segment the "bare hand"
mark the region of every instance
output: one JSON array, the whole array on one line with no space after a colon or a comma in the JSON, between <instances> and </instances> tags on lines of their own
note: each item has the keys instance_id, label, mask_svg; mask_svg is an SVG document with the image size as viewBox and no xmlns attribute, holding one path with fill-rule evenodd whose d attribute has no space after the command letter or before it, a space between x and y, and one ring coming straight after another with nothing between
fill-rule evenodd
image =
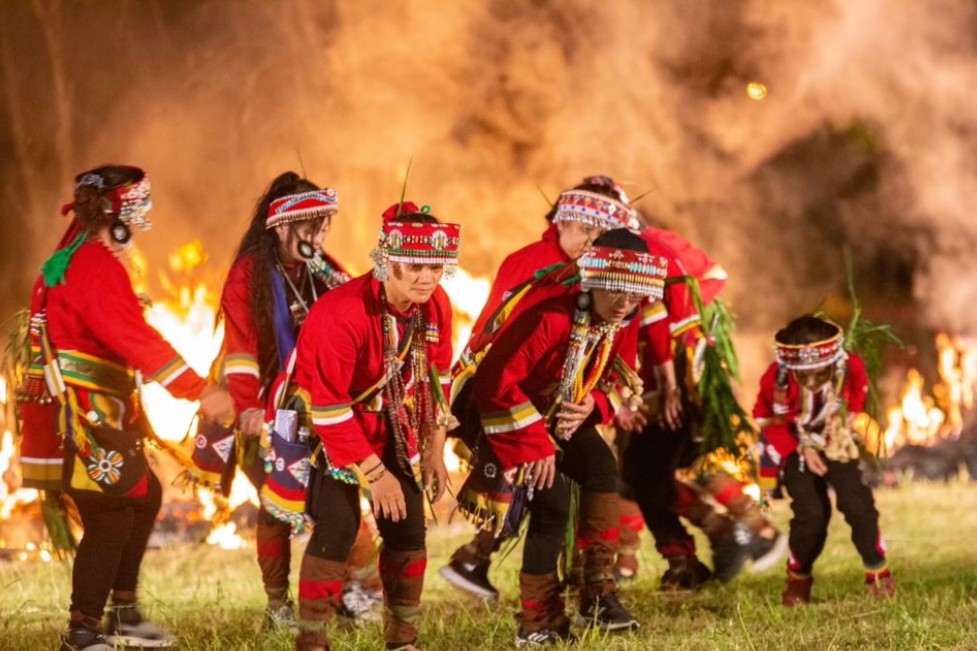
<instances>
[{"instance_id":1,"label":"bare hand","mask_svg":"<svg viewBox=\"0 0 977 651\"><path fill-rule=\"evenodd\" d=\"M530 463L528 469L529 485L536 489L547 489L552 486L556 476L556 462L555 453L543 459Z\"/></svg>"},{"instance_id":2,"label":"bare hand","mask_svg":"<svg viewBox=\"0 0 977 651\"><path fill-rule=\"evenodd\" d=\"M438 502L443 496L445 492L449 481L448 474L442 455L431 454L422 461L422 474L424 486L426 491L435 491L431 498L432 503Z\"/></svg>"},{"instance_id":3,"label":"bare hand","mask_svg":"<svg viewBox=\"0 0 977 651\"><path fill-rule=\"evenodd\" d=\"M802 450L803 457L808 470L818 476L825 476L828 469L825 462L818 451L813 448L805 447Z\"/></svg>"},{"instance_id":4,"label":"bare hand","mask_svg":"<svg viewBox=\"0 0 977 651\"><path fill-rule=\"evenodd\" d=\"M231 396L227 391L209 383L203 390L199 399L199 411L204 419L224 423L232 423L235 417L234 405Z\"/></svg>"},{"instance_id":5,"label":"bare hand","mask_svg":"<svg viewBox=\"0 0 977 651\"><path fill-rule=\"evenodd\" d=\"M374 516L378 518L383 517L395 522L406 518L406 504L404 494L400 483L388 470L375 482L370 485Z\"/></svg>"},{"instance_id":6,"label":"bare hand","mask_svg":"<svg viewBox=\"0 0 977 651\"><path fill-rule=\"evenodd\" d=\"M648 424L648 407L642 403L637 409L631 409L627 407L623 407L615 414L614 423L617 428L626 432L637 433L642 431Z\"/></svg>"},{"instance_id":7,"label":"bare hand","mask_svg":"<svg viewBox=\"0 0 977 651\"><path fill-rule=\"evenodd\" d=\"M682 425L682 412L681 391L676 387L665 389L662 400L662 414L659 424L666 427L671 430L676 430Z\"/></svg>"},{"instance_id":8,"label":"bare hand","mask_svg":"<svg viewBox=\"0 0 977 651\"><path fill-rule=\"evenodd\" d=\"M592 395L588 394L580 404L568 403L563 403L557 415L556 436L564 440L568 440L577 429L588 419L595 407L594 399Z\"/></svg>"},{"instance_id":9,"label":"bare hand","mask_svg":"<svg viewBox=\"0 0 977 651\"><path fill-rule=\"evenodd\" d=\"M264 422L264 412L260 409L255 408L246 410L239 416L239 429L245 436L254 437L258 436L262 433Z\"/></svg>"}]
</instances>

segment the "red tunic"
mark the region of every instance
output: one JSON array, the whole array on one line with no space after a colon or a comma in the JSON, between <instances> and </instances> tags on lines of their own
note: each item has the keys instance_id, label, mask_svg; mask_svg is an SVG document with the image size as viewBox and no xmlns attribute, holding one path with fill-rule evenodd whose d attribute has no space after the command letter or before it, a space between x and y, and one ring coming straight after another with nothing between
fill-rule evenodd
<instances>
[{"instance_id":1,"label":"red tunic","mask_svg":"<svg viewBox=\"0 0 977 651\"><path fill-rule=\"evenodd\" d=\"M307 388L311 395L313 421L332 465L336 468L359 462L374 453L381 457L389 439L384 415L383 392L377 389L384 376L384 342L382 326L383 307L380 301L380 284L369 272L328 293L317 301L300 333L297 348L295 380L298 385ZM398 338L403 341L408 318L417 309L421 310L428 325L427 332L415 334L426 338L428 363L433 364L442 380L442 389L446 394L452 357L451 340L451 307L446 292L439 286L427 304L412 307L411 314L397 315ZM411 365L408 359L401 369L408 405L415 393L414 379L410 375Z\"/></svg>"},{"instance_id":2,"label":"red tunic","mask_svg":"<svg viewBox=\"0 0 977 651\"><path fill-rule=\"evenodd\" d=\"M694 277L699 281L701 302L704 306L713 300L725 283L725 272L708 258L705 253L671 231L647 227L641 234L651 253L665 257L668 261L665 294L664 300L645 304L642 309L642 331L639 336L642 348L642 364L640 374L647 391L657 386L654 367L674 358L673 339L684 339L683 335L695 336L701 329L701 319L688 286L681 278L688 276Z\"/></svg>"},{"instance_id":3,"label":"red tunic","mask_svg":"<svg viewBox=\"0 0 977 651\"><path fill-rule=\"evenodd\" d=\"M796 426L803 400L811 401L806 411L819 408L818 402L823 402L826 389L813 394L804 390L789 373L785 398L786 413L778 416L774 410L776 383L778 364L773 362L760 379L760 388L753 411L753 416L761 428L761 453L773 463L761 465L761 473L769 468L774 473L783 460L795 451L798 445ZM868 378L863 360L855 354L849 354L847 375L838 397L846 403L848 413L853 415L862 412L865 408L869 384Z\"/></svg>"},{"instance_id":4,"label":"red tunic","mask_svg":"<svg viewBox=\"0 0 977 651\"><path fill-rule=\"evenodd\" d=\"M578 293L573 292L536 305L518 317L498 335L474 374L472 392L486 437L504 469L508 469L544 458L554 453L555 448L550 438L546 419L554 403L570 341L574 309ZM601 382L593 392L596 418L607 423L617 409L605 389L617 381L611 362L617 354L633 367L636 346L637 320L617 332Z\"/></svg>"},{"instance_id":5,"label":"red tunic","mask_svg":"<svg viewBox=\"0 0 977 651\"><path fill-rule=\"evenodd\" d=\"M146 323L141 305L132 288L130 279L123 265L107 247L97 240L89 240L76 251L67 270L64 283L47 289L46 308L49 340L56 351L69 354L73 352L92 356L126 369L140 371L145 381L159 381L174 397L197 400L206 383L155 329ZM35 459L55 459L61 456L59 435L53 426L57 407L37 405L24 410L22 460L29 464ZM112 396L100 391L75 387L80 405L86 412L95 413L107 426L125 428L135 422L138 412L137 395ZM36 282L31 311L36 313L42 306L43 279ZM67 374L65 380L71 385L71 379Z\"/></svg>"},{"instance_id":6,"label":"red tunic","mask_svg":"<svg viewBox=\"0 0 977 651\"><path fill-rule=\"evenodd\" d=\"M245 254L234 262L226 279L221 298L221 313L226 327L220 355L216 358L219 373L232 397L237 413L256 408L265 409L264 389L259 362L261 358L251 301L251 283L254 260L253 254ZM299 282L306 268L304 263L285 269L294 282ZM323 283L316 282L316 289L322 294L328 291ZM344 271L336 261L327 256L329 263L336 269Z\"/></svg>"},{"instance_id":7,"label":"red tunic","mask_svg":"<svg viewBox=\"0 0 977 651\"><path fill-rule=\"evenodd\" d=\"M554 264L572 262L559 245L559 234L556 226L551 224L539 240L512 253L504 259L492 284L487 301L473 327L472 332L476 333L481 332L487 319L502 303L511 289L533 277L536 272Z\"/></svg>"}]
</instances>

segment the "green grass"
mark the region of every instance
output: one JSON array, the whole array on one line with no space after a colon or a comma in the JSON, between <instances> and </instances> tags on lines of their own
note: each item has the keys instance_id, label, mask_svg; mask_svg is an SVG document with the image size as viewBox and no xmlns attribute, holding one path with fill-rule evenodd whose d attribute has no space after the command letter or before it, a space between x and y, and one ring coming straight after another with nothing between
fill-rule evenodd
<instances>
[{"instance_id":1,"label":"green grass","mask_svg":"<svg viewBox=\"0 0 977 651\"><path fill-rule=\"evenodd\" d=\"M778 604L784 573L781 567L759 575L744 574L730 584L683 596L659 593L656 578L665 569L647 535L643 536L641 578L624 589L623 596L643 625L636 634L608 635L585 634L577 649L590 650L818 649L977 649L977 487L962 483L947 485L910 485L876 492L899 592L895 601L871 600L864 596L860 563L841 514L834 514L827 548L815 568L814 605L786 610ZM289 636L259 636L256 631L264 603L253 549L226 551L204 545L149 551L143 570L142 598L151 614L177 636L182 650L256 649L281 650L293 648ZM493 571L492 579L504 594L500 604L490 607L466 598L445 585L435 572L450 552L470 534L466 526L433 528L429 535L430 559L420 643L425 651L513 649L517 595L518 551ZM53 649L65 622L70 590L70 567L65 563L1 563L0 568L0 650ZM382 649L382 639L378 624L359 629L339 624L332 635L335 650ZM785 501L773 506L772 518L785 529L790 509ZM300 551L296 546L293 566L297 570Z\"/></svg>"}]
</instances>

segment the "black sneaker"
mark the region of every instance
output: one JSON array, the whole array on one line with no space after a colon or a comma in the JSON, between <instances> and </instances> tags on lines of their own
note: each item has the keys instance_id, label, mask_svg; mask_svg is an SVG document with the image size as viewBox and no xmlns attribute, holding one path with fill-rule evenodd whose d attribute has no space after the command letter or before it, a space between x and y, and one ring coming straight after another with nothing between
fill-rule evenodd
<instances>
[{"instance_id":1,"label":"black sneaker","mask_svg":"<svg viewBox=\"0 0 977 651\"><path fill-rule=\"evenodd\" d=\"M638 622L625 607L621 604L617 593L613 592L602 596L599 600L591 602L582 609L578 616L578 621L581 625L606 631L617 631L634 630L639 627Z\"/></svg>"},{"instance_id":2,"label":"black sneaker","mask_svg":"<svg viewBox=\"0 0 977 651\"><path fill-rule=\"evenodd\" d=\"M775 538L767 538L754 533L751 539L746 545L751 561L750 572L756 573L761 572L777 564L786 554L788 547L788 536L775 531Z\"/></svg>"},{"instance_id":3,"label":"black sneaker","mask_svg":"<svg viewBox=\"0 0 977 651\"><path fill-rule=\"evenodd\" d=\"M70 628L67 633L63 636L60 651L115 651L115 646L108 643L104 636L90 629L84 628Z\"/></svg>"},{"instance_id":4,"label":"black sneaker","mask_svg":"<svg viewBox=\"0 0 977 651\"><path fill-rule=\"evenodd\" d=\"M143 617L136 604L115 604L109 610L109 624L105 638L107 642L119 646L143 648L163 648L170 647L173 643L159 626Z\"/></svg>"},{"instance_id":5,"label":"black sneaker","mask_svg":"<svg viewBox=\"0 0 977 651\"><path fill-rule=\"evenodd\" d=\"M520 626L516 636L515 647L536 647L549 646L563 644L573 644L577 642L576 636L569 632L569 623L567 623L556 629L546 629L535 632L527 632Z\"/></svg>"},{"instance_id":6,"label":"black sneaker","mask_svg":"<svg viewBox=\"0 0 977 651\"><path fill-rule=\"evenodd\" d=\"M489 567L488 563L481 564L467 563L453 559L449 564L440 568L439 573L444 579L454 586L488 602L494 602L498 600L499 596L498 590L489 582L487 575Z\"/></svg>"}]
</instances>

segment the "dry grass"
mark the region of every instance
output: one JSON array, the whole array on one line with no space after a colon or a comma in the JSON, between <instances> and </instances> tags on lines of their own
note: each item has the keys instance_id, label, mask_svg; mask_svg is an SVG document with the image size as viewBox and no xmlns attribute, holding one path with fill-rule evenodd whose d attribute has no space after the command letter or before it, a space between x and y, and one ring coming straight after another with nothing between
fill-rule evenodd
<instances>
[{"instance_id":1,"label":"dry grass","mask_svg":"<svg viewBox=\"0 0 977 651\"><path fill-rule=\"evenodd\" d=\"M692 650L733 649L977 649L975 546L977 539L977 487L961 483L948 485L913 485L877 493L900 595L893 602L868 600L863 595L859 562L841 517L834 518L827 548L816 569L815 603L808 608L784 609L779 604L782 568L757 575L745 574L730 584L687 596L666 595L656 591L657 575L664 569L647 536L643 539L641 577L623 593L643 625L638 633L618 636L585 635L577 648L619 650L657 649ZM226 551L206 546L188 546L150 552L144 567L143 598L154 617L179 638L179 649L199 651L230 649L289 650L292 641L286 636L260 636L255 631L261 615L263 598L253 550ZM515 630L517 554L493 570L493 580L503 591L502 603L492 608L463 597L444 584L435 572L456 544L468 536L466 527L446 526L430 532L430 562L421 639L425 650L511 649ZM70 587L70 570L68 564L0 564L0 650L53 649L65 619ZM358 629L340 625L332 638L337 650L383 648L378 626ZM773 519L786 526L790 508L783 501L774 505Z\"/></svg>"}]
</instances>

